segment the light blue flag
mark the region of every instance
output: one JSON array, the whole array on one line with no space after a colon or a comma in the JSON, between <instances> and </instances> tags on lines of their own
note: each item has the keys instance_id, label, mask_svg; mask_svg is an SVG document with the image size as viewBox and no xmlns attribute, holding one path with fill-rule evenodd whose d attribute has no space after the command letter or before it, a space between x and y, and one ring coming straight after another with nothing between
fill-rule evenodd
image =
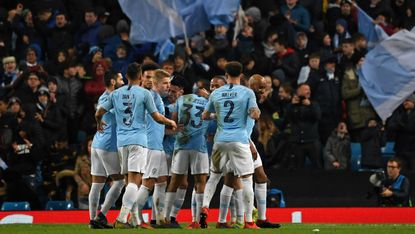
<instances>
[{"instance_id":1,"label":"light blue flag","mask_svg":"<svg viewBox=\"0 0 415 234\"><path fill-rule=\"evenodd\" d=\"M370 102L382 120L386 120L401 103L410 95L415 91L415 65L414 61L415 55L415 33L404 30L395 34L389 38L383 41L366 55L364 64L359 72L360 80L362 86Z\"/></svg>"},{"instance_id":2,"label":"light blue flag","mask_svg":"<svg viewBox=\"0 0 415 234\"><path fill-rule=\"evenodd\" d=\"M208 16L210 23L214 25L226 25L226 26L233 22L234 22L237 11L238 12L240 1L238 0L207 0L203 1L204 8Z\"/></svg>"},{"instance_id":3,"label":"light blue flag","mask_svg":"<svg viewBox=\"0 0 415 234\"><path fill-rule=\"evenodd\" d=\"M190 36L195 33L203 31L209 28L210 26L207 16L202 6L202 0L122 0L118 0L123 11L127 15L131 21L130 41L134 44L144 42L157 42L181 35L185 35L186 33Z\"/></svg>"},{"instance_id":4,"label":"light blue flag","mask_svg":"<svg viewBox=\"0 0 415 234\"><path fill-rule=\"evenodd\" d=\"M389 38L389 37L379 25L373 23L373 19L368 15L362 9L356 5L355 6L357 7L358 11L358 31L364 35L367 41L368 50L370 50L374 48L377 44L386 39Z\"/></svg>"},{"instance_id":5,"label":"light blue flag","mask_svg":"<svg viewBox=\"0 0 415 234\"><path fill-rule=\"evenodd\" d=\"M158 56L158 62L161 63L168 59L170 55L173 55L175 50L175 44L171 42L170 38L165 40L158 43L155 50L154 55Z\"/></svg>"}]
</instances>

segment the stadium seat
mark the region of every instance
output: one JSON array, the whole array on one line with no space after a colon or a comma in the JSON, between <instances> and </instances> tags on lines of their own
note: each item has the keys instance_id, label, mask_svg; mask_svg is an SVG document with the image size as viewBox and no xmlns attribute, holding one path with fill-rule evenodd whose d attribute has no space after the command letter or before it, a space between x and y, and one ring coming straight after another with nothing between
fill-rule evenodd
<instances>
[{"instance_id":1,"label":"stadium seat","mask_svg":"<svg viewBox=\"0 0 415 234\"><path fill-rule=\"evenodd\" d=\"M278 207L283 208L286 206L285 201L283 194L284 193L280 190L275 188L273 188L269 190L267 196L268 202L272 204L267 204L267 207ZM276 203L277 205L277 206L275 205Z\"/></svg>"},{"instance_id":2,"label":"stadium seat","mask_svg":"<svg viewBox=\"0 0 415 234\"><path fill-rule=\"evenodd\" d=\"M74 209L74 205L72 201L48 201L46 205L46 210L70 210Z\"/></svg>"},{"instance_id":3,"label":"stadium seat","mask_svg":"<svg viewBox=\"0 0 415 234\"><path fill-rule=\"evenodd\" d=\"M23 201L25 202L5 202L2 204L1 211L26 211L31 210L29 202Z\"/></svg>"},{"instance_id":4,"label":"stadium seat","mask_svg":"<svg viewBox=\"0 0 415 234\"><path fill-rule=\"evenodd\" d=\"M386 143L385 147L382 147L382 156L385 157L390 157L394 156L395 152L394 150L395 142L391 141L390 141Z\"/></svg>"},{"instance_id":5,"label":"stadium seat","mask_svg":"<svg viewBox=\"0 0 415 234\"><path fill-rule=\"evenodd\" d=\"M354 171L359 171L360 167L361 169L360 163L361 165L361 147L360 143L351 143L351 170Z\"/></svg>"}]
</instances>

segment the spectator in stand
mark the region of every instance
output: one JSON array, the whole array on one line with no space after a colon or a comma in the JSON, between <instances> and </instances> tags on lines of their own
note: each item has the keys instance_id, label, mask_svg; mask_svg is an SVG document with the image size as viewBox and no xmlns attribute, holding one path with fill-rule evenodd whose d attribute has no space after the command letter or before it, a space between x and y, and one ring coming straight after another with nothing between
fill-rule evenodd
<instances>
[{"instance_id":1,"label":"spectator in stand","mask_svg":"<svg viewBox=\"0 0 415 234\"><path fill-rule=\"evenodd\" d=\"M285 4L282 5L280 11L285 17L294 27L297 31L309 32L310 26L310 16L308 10L299 4L298 5L298 0L285 0Z\"/></svg>"},{"instance_id":2,"label":"spectator in stand","mask_svg":"<svg viewBox=\"0 0 415 234\"><path fill-rule=\"evenodd\" d=\"M14 114L7 111L8 107L8 99L4 97L0 97L0 148L0 152L3 157L3 161L4 160L6 159L4 157L8 156L11 152L11 145L16 138L17 138L18 130L18 125L17 118L15 118Z\"/></svg>"},{"instance_id":3,"label":"spectator in stand","mask_svg":"<svg viewBox=\"0 0 415 234\"><path fill-rule=\"evenodd\" d=\"M348 26L348 30L351 35L353 35L358 31L356 19L357 19L353 14L352 8L353 10L352 3L346 0L343 0L341 4L341 18L345 19L347 23Z\"/></svg>"},{"instance_id":4,"label":"spectator in stand","mask_svg":"<svg viewBox=\"0 0 415 234\"><path fill-rule=\"evenodd\" d=\"M409 5L406 10L404 23L403 24L403 28L408 29L406 30L411 30L415 25L415 4L407 4Z\"/></svg>"},{"instance_id":5,"label":"spectator in stand","mask_svg":"<svg viewBox=\"0 0 415 234\"><path fill-rule=\"evenodd\" d=\"M334 54L334 50L332 44L332 40L329 34L324 32L321 35L320 34L318 46L319 45L318 53L320 54L320 58L321 60L325 60L325 59L333 56Z\"/></svg>"},{"instance_id":6,"label":"spectator in stand","mask_svg":"<svg viewBox=\"0 0 415 234\"><path fill-rule=\"evenodd\" d=\"M358 58L359 54L355 53L355 42L352 38L348 38L343 41L341 45L341 56L339 64L339 74L343 75L345 70L351 67L359 61L360 57L359 56Z\"/></svg>"},{"instance_id":7,"label":"spectator in stand","mask_svg":"<svg viewBox=\"0 0 415 234\"><path fill-rule=\"evenodd\" d=\"M332 131L324 148L324 153L323 151L324 159L324 165L325 169L329 170L334 169L344 169L342 170L350 169L351 149L350 138L347 130L347 126L345 122L340 122L335 130Z\"/></svg>"},{"instance_id":8,"label":"spectator in stand","mask_svg":"<svg viewBox=\"0 0 415 234\"><path fill-rule=\"evenodd\" d=\"M11 14L15 16L12 18L11 25L13 32L17 34L16 48L17 56L19 59L24 57L25 52L30 46L34 46L38 47L43 46L42 42L43 40L39 32L36 30L34 22L32 13L30 9L23 9L23 4L17 4L16 9L11 11ZM38 56L40 57L41 55L39 52Z\"/></svg>"},{"instance_id":9,"label":"spectator in stand","mask_svg":"<svg viewBox=\"0 0 415 234\"><path fill-rule=\"evenodd\" d=\"M288 46L285 40L279 38L274 41L274 46L275 54L271 57L272 65L272 71L279 70L283 71L286 78L287 82L290 82L294 87L298 78L298 74L300 69L300 62L298 56L294 50Z\"/></svg>"},{"instance_id":10,"label":"spectator in stand","mask_svg":"<svg viewBox=\"0 0 415 234\"><path fill-rule=\"evenodd\" d=\"M59 51L66 51L74 46L74 28L72 24L68 20L67 15L62 12L60 12L53 16L55 19L55 23L54 27L50 28L45 25L41 25L40 29L43 33L45 38L47 38L47 52L49 58L54 58Z\"/></svg>"},{"instance_id":11,"label":"spectator in stand","mask_svg":"<svg viewBox=\"0 0 415 234\"><path fill-rule=\"evenodd\" d=\"M371 169L379 169L383 167L384 163L382 159L382 155L381 148L385 145L386 141L386 134L384 133L384 129L383 125L379 123L376 119L370 119L361 134L361 146L362 150L361 165L362 168Z\"/></svg>"},{"instance_id":12,"label":"spectator in stand","mask_svg":"<svg viewBox=\"0 0 415 234\"><path fill-rule=\"evenodd\" d=\"M128 56L128 53L127 48L124 44L120 44L117 48L116 53L116 59L112 61L112 69L115 71L120 73L125 77L128 65L133 61L131 56Z\"/></svg>"},{"instance_id":13,"label":"spectator in stand","mask_svg":"<svg viewBox=\"0 0 415 234\"><path fill-rule=\"evenodd\" d=\"M91 8L89 8L85 10L84 15L84 24L82 24L78 32L77 39L76 44L77 42L77 47L84 51L88 49L93 46L97 46L99 41L98 38L98 34L102 26L102 24L98 19L97 13L96 13L95 9Z\"/></svg>"},{"instance_id":14,"label":"spectator in stand","mask_svg":"<svg viewBox=\"0 0 415 234\"><path fill-rule=\"evenodd\" d=\"M20 75L19 71L16 64L16 60L14 56L3 57L2 62L4 71L1 75L0 80L0 97L7 95L7 94L12 88L12 86L16 80L17 80Z\"/></svg>"},{"instance_id":15,"label":"spectator in stand","mask_svg":"<svg viewBox=\"0 0 415 234\"><path fill-rule=\"evenodd\" d=\"M300 64L301 67L306 65L310 54L312 50L308 40L308 38L307 34L303 32L302 32L297 33L297 34L295 42L296 42L295 50L299 58Z\"/></svg>"},{"instance_id":16,"label":"spectator in stand","mask_svg":"<svg viewBox=\"0 0 415 234\"><path fill-rule=\"evenodd\" d=\"M309 77L311 76L315 76L315 75L311 73L319 73L320 71L320 56L318 53L314 53L310 55L308 59L308 65L301 68L297 82L297 84L299 84L307 82Z\"/></svg>"},{"instance_id":17,"label":"spectator in stand","mask_svg":"<svg viewBox=\"0 0 415 234\"><path fill-rule=\"evenodd\" d=\"M23 109L26 111L32 110L30 107L37 102L37 92L44 80L44 79L41 78L43 74L41 73L36 73L32 72L30 73L23 73L20 78L23 83L17 87L16 88L14 92L11 92L11 94L17 97L22 101Z\"/></svg>"},{"instance_id":18,"label":"spectator in stand","mask_svg":"<svg viewBox=\"0 0 415 234\"><path fill-rule=\"evenodd\" d=\"M37 90L38 100L36 104L35 103L35 108L34 119L41 125L43 133L45 137L45 142L46 146L52 145L56 141L57 141L61 134L61 129L63 121L59 107L55 104L50 102L50 97L48 87L42 86Z\"/></svg>"},{"instance_id":19,"label":"spectator in stand","mask_svg":"<svg viewBox=\"0 0 415 234\"><path fill-rule=\"evenodd\" d=\"M356 33L353 37L353 40L355 44L355 59L365 57L366 53L368 52L367 49L367 41L364 35L360 33ZM354 56L353 54L352 56Z\"/></svg>"},{"instance_id":20,"label":"spectator in stand","mask_svg":"<svg viewBox=\"0 0 415 234\"><path fill-rule=\"evenodd\" d=\"M8 111L15 115L15 117L20 125L20 123L21 123L26 116L26 114L23 109L21 105L21 100L17 97L12 97L9 99L8 106Z\"/></svg>"},{"instance_id":21,"label":"spectator in stand","mask_svg":"<svg viewBox=\"0 0 415 234\"><path fill-rule=\"evenodd\" d=\"M70 144L76 143L81 117L83 116L84 110L84 103L83 86L78 76L77 75L76 64L72 63L69 63L64 70L63 76L56 77L58 85L58 94L62 94L66 95L67 103L65 106L67 107L67 128L68 140Z\"/></svg>"},{"instance_id":22,"label":"spectator in stand","mask_svg":"<svg viewBox=\"0 0 415 234\"><path fill-rule=\"evenodd\" d=\"M321 155L321 145L319 140L318 125L321 115L319 104L311 100L311 90L309 85L303 83L298 86L296 94L292 99L291 104L287 107L286 118L291 127L291 134L289 137L289 141L292 145L293 153L295 160L296 168L305 168L305 160L307 156L312 163L314 168L322 168Z\"/></svg>"},{"instance_id":23,"label":"spectator in stand","mask_svg":"<svg viewBox=\"0 0 415 234\"><path fill-rule=\"evenodd\" d=\"M363 128L367 126L366 124L369 119L373 119L377 116L373 108L369 102L366 96L364 91L361 86L359 81L359 77L357 73L358 66L361 66L364 60L360 58L359 62L354 64L354 66L350 67L345 70L341 86L341 90L342 98L346 104L346 108L348 115L348 123L350 135L353 142L360 142L360 135Z\"/></svg>"},{"instance_id":24,"label":"spectator in stand","mask_svg":"<svg viewBox=\"0 0 415 234\"><path fill-rule=\"evenodd\" d=\"M51 57L45 65L45 68L48 72L48 74L54 76L59 75L63 75L63 71L65 67L68 62L68 56L66 50L61 50L57 52L55 57Z\"/></svg>"},{"instance_id":25,"label":"spectator in stand","mask_svg":"<svg viewBox=\"0 0 415 234\"><path fill-rule=\"evenodd\" d=\"M347 21L341 18L336 21L336 30L334 35L333 36L333 46L336 52L342 51L341 50L341 46L346 39L351 38L351 36L348 31L348 26Z\"/></svg>"},{"instance_id":26,"label":"spectator in stand","mask_svg":"<svg viewBox=\"0 0 415 234\"><path fill-rule=\"evenodd\" d=\"M391 23L390 21L390 17L389 13L385 12L382 12L378 14L374 21L374 23L379 25L385 32L387 34L390 36L394 34L397 30Z\"/></svg>"},{"instance_id":27,"label":"spectator in stand","mask_svg":"<svg viewBox=\"0 0 415 234\"><path fill-rule=\"evenodd\" d=\"M28 47L26 50L25 57L27 59L20 61L19 68L22 72L43 72L44 70L41 62L38 62L38 53L39 53L36 49L32 47Z\"/></svg>"},{"instance_id":28,"label":"spectator in stand","mask_svg":"<svg viewBox=\"0 0 415 234\"><path fill-rule=\"evenodd\" d=\"M312 100L318 103L320 107L321 111L321 119L319 125L319 131L320 141L324 146L331 133L337 126L341 119L342 114L341 99L341 94L340 77L338 72L336 68L336 58L332 57L325 60L322 64L322 70L319 72L315 72L311 73L307 81L311 89L312 96Z\"/></svg>"},{"instance_id":29,"label":"spectator in stand","mask_svg":"<svg viewBox=\"0 0 415 234\"><path fill-rule=\"evenodd\" d=\"M248 25L250 25L253 29L253 41L256 43L260 43L263 39L265 35L265 32L268 26L268 24L266 20L261 16L261 12L259 8L253 6L245 10L245 14L247 21Z\"/></svg>"},{"instance_id":30,"label":"spectator in stand","mask_svg":"<svg viewBox=\"0 0 415 234\"><path fill-rule=\"evenodd\" d=\"M403 167L402 167L404 171L413 172L415 171L415 111L415 94L411 94L403 103L393 114L389 120L388 125L388 130L395 134L395 148L396 156L402 160Z\"/></svg>"}]
</instances>

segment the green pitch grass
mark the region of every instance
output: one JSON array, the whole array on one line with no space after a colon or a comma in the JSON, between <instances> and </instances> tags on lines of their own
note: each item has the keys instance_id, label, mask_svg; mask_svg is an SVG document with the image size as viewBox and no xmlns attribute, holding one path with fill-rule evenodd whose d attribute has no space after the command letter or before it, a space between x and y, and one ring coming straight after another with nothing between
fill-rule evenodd
<instances>
[{"instance_id":1,"label":"green pitch grass","mask_svg":"<svg viewBox=\"0 0 415 234\"><path fill-rule=\"evenodd\" d=\"M63 234L106 233L131 233L173 234L188 233L208 234L217 233L235 234L252 233L260 234L264 233L362 233L366 234L373 233L397 233L401 234L408 233L415 233L415 225L406 225L400 224L392 225L361 225L327 224L284 224L280 229L242 230L244 229L232 230L215 229L215 228L196 230L172 229L142 230L144 229L126 230L113 229L105 230L93 230L88 228L87 225L42 225L39 224L35 225L0 225L0 234L24 234L28 233L32 234L36 233L41 234ZM215 225L211 224L212 228Z\"/></svg>"}]
</instances>

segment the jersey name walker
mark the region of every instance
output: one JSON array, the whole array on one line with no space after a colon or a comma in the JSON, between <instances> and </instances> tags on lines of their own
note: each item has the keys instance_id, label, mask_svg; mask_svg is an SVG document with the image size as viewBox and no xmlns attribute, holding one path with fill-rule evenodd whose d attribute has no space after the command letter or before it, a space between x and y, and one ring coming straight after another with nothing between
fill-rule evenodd
<instances>
[{"instance_id":1,"label":"jersey name walker","mask_svg":"<svg viewBox=\"0 0 415 234\"><path fill-rule=\"evenodd\" d=\"M217 131L215 135L215 142L240 142L248 145L247 121L248 113L251 108L257 108L256 98L254 93L252 90L241 85L227 84L213 91L210 97L206 109L212 113L216 112L217 124Z\"/></svg>"}]
</instances>

